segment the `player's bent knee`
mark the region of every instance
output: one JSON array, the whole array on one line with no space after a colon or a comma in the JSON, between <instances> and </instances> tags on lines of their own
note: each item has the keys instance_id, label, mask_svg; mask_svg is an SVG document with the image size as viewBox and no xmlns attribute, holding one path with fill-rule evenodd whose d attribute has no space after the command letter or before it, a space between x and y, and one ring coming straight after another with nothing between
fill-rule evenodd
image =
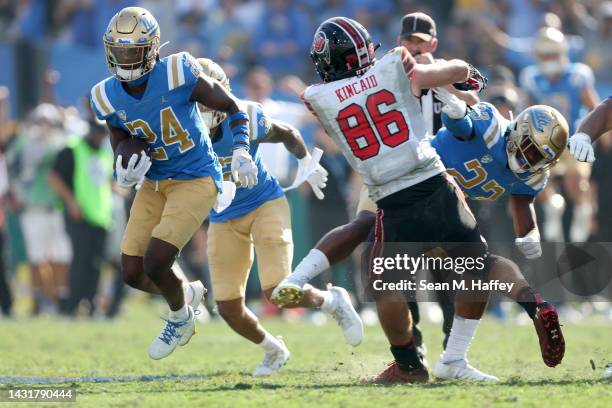
<instances>
[{"instance_id":1,"label":"player's bent knee","mask_svg":"<svg viewBox=\"0 0 612 408\"><path fill-rule=\"evenodd\" d=\"M161 273L170 272L170 269L175 260L178 253L178 248L171 244L162 240L156 238L152 238L143 259L143 263L144 271L150 278L154 278Z\"/></svg>"},{"instance_id":2,"label":"player's bent knee","mask_svg":"<svg viewBox=\"0 0 612 408\"><path fill-rule=\"evenodd\" d=\"M355 225L355 228L359 230L363 234L368 235L370 231L375 225L376 217L375 213L368 211L362 211L357 214L357 217L350 223Z\"/></svg>"},{"instance_id":3,"label":"player's bent knee","mask_svg":"<svg viewBox=\"0 0 612 408\"><path fill-rule=\"evenodd\" d=\"M125 283L131 287L138 288L143 276L144 276L143 259L142 257L130 256L122 254L121 261L121 265L122 277Z\"/></svg>"},{"instance_id":4,"label":"player's bent knee","mask_svg":"<svg viewBox=\"0 0 612 408\"><path fill-rule=\"evenodd\" d=\"M245 310L245 306L242 298L228 301L217 301L217 307L219 315L225 320L233 320L239 318L244 315Z\"/></svg>"}]
</instances>

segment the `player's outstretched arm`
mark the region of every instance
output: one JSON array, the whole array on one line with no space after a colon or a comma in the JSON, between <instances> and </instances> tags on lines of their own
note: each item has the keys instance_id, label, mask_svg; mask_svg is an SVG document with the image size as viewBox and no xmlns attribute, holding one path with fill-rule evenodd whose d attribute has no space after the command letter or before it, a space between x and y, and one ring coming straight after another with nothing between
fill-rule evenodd
<instances>
[{"instance_id":1,"label":"player's outstretched arm","mask_svg":"<svg viewBox=\"0 0 612 408\"><path fill-rule=\"evenodd\" d=\"M461 83L465 82L469 79L470 69L468 64L461 60L455 59L450 61L440 60L433 64L416 64L411 74L411 81L412 91L414 95L421 95L421 90L439 87L456 83Z\"/></svg>"},{"instance_id":2,"label":"player's outstretched arm","mask_svg":"<svg viewBox=\"0 0 612 408\"><path fill-rule=\"evenodd\" d=\"M298 170L296 175L296 179L300 179L307 170L312 157L308 152L307 148L300 133L297 129L286 123L278 120L273 120L264 138L260 140L260 143L283 143L289 152L293 154L298 160ZM310 184L314 194L320 200L324 198L323 190L326 186L328 176L328 172L319 163L316 168L307 178L308 183Z\"/></svg>"},{"instance_id":3,"label":"player's outstretched arm","mask_svg":"<svg viewBox=\"0 0 612 408\"><path fill-rule=\"evenodd\" d=\"M444 88L436 88L434 91L443 103L441 118L444 126L456 137L463 140L471 140L474 136L472 119L469 117L466 103Z\"/></svg>"},{"instance_id":4,"label":"player's outstretched arm","mask_svg":"<svg viewBox=\"0 0 612 408\"><path fill-rule=\"evenodd\" d=\"M579 126L578 125L577 133L583 133L589 135L590 139L593 141L597 140L600 136L607 132L612 130L612 97L609 97L601 103L583 119Z\"/></svg>"},{"instance_id":5,"label":"player's outstretched arm","mask_svg":"<svg viewBox=\"0 0 612 408\"><path fill-rule=\"evenodd\" d=\"M294 127L284 122L272 119L270 127L264 138L259 140L258 143L283 143L287 150L298 159L304 158L308 152L300 132Z\"/></svg>"},{"instance_id":6,"label":"player's outstretched arm","mask_svg":"<svg viewBox=\"0 0 612 408\"><path fill-rule=\"evenodd\" d=\"M540 234L537 226L535 212L533 205L534 197L526 195L511 195L510 198L512 217L516 236L515 243L518 248L524 255L528 259L534 259L540 257L542 253L540 242Z\"/></svg>"},{"instance_id":7,"label":"player's outstretched arm","mask_svg":"<svg viewBox=\"0 0 612 408\"><path fill-rule=\"evenodd\" d=\"M594 150L591 144L599 138L603 134L612 129L612 98L608 97L605 101L600 104L582 120L575 134L570 137L568 145L570 152L576 160L580 161L593 162L595 158Z\"/></svg>"}]
</instances>

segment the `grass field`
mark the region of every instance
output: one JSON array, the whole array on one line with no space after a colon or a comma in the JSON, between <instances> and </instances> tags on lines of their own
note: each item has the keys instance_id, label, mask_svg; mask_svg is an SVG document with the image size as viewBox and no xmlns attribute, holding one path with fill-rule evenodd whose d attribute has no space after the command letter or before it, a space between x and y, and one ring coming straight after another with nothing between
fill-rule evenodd
<instances>
[{"instance_id":1,"label":"grass field","mask_svg":"<svg viewBox=\"0 0 612 408\"><path fill-rule=\"evenodd\" d=\"M255 380L249 374L262 357L259 349L236 336L221 321L198 326L198 333L188 345L162 361L151 361L147 355L147 346L161 328L160 304L132 302L128 305L122 317L115 321L99 321L44 319L0 320L0 378L4 377L1 388L8 388L7 377L95 377L84 381L67 383L77 388L77 406L157 406L162 407L217 406L303 406L434 407L438 406L471 407L507 406L514 407L612 407L612 383L600 380L603 365L612 355L612 325L602 321L564 327L567 347L565 360L561 366L550 370L542 362L532 326L503 325L486 319L480 327L471 351L471 362L484 371L498 375L504 381L494 385L443 382L406 386L368 386L359 384L359 379L382 370L391 357L379 326L367 328L365 342L355 350L344 343L340 332L333 321L322 327L301 323L288 323L282 320L266 320L265 324L273 334L282 334L293 354L288 364L276 377ZM440 351L440 327L425 324L423 328L428 344L430 365L434 364ZM592 369L590 360L594 360L597 370Z\"/></svg>"}]
</instances>

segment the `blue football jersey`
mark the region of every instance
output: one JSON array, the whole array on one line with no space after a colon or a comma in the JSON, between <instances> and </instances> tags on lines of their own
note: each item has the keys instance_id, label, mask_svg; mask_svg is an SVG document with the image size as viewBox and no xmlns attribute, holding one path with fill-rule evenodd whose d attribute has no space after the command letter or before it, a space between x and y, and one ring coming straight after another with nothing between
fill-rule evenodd
<instances>
[{"instance_id":1,"label":"blue football jersey","mask_svg":"<svg viewBox=\"0 0 612 408\"><path fill-rule=\"evenodd\" d=\"M211 145L208 129L200 116L197 103L190 99L194 87L201 72L201 67L189 53L179 53L159 60L149 74L146 90L139 98L133 96L126 91L119 80L112 76L102 81L93 87L91 93L91 104L98 118L107 121L111 126L123 129L133 136L146 140L152 151L152 165L146 176L153 180L171 179L186 180L208 176L212 176L219 188L221 188L221 167Z\"/></svg>"},{"instance_id":2,"label":"blue football jersey","mask_svg":"<svg viewBox=\"0 0 612 408\"><path fill-rule=\"evenodd\" d=\"M534 65L526 67L521 73L519 78L521 87L526 91L534 103L551 106L558 110L566 119L570 128L570 134L574 133L579 120L586 112L583 108L581 96L583 89L587 86L593 86L594 82L594 76L592 70L587 65L580 63L569 63L562 74L555 82L551 82L548 77L541 73L537 66Z\"/></svg>"},{"instance_id":3,"label":"blue football jersey","mask_svg":"<svg viewBox=\"0 0 612 408\"><path fill-rule=\"evenodd\" d=\"M281 197L284 193L277 180L267 170L262 160L258 141L264 138L270 127L270 123L260 104L244 100L241 104L241 110L246 111L249 117L250 137L250 153L258 169L258 184L250 189L237 186L236 194L230 206L220 213L212 210L209 217L211 222L221 222L240 217L256 209L267 202ZM214 152L219 156L223 171L223 175L226 180L232 180L231 169L233 137L228 118L221 123L212 139Z\"/></svg>"},{"instance_id":4,"label":"blue football jersey","mask_svg":"<svg viewBox=\"0 0 612 408\"><path fill-rule=\"evenodd\" d=\"M465 193L472 199L495 200L505 193L534 196L545 187L548 176L547 172L529 177L530 173L525 173L525 178L520 178L509 169L506 151L506 131L510 122L503 118L494 106L488 103L482 102L474 106L466 117L455 121L442 114L444 126L432 140L432 145L440 156L449 174L453 175ZM474 135L468 140L462 140L470 135Z\"/></svg>"}]
</instances>

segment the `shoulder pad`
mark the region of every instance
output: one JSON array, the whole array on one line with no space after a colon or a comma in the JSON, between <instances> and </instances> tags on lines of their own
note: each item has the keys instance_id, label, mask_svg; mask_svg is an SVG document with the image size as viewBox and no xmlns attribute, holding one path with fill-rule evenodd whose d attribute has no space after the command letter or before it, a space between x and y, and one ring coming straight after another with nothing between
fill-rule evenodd
<instances>
[{"instance_id":1,"label":"shoulder pad","mask_svg":"<svg viewBox=\"0 0 612 408\"><path fill-rule=\"evenodd\" d=\"M481 138L489 149L493 147L499 140L501 136L501 127L503 123L503 119L495 107L491 104L487 102L480 102L474 106L476 108L469 113L470 117L473 121L475 130L476 137Z\"/></svg>"},{"instance_id":2,"label":"shoulder pad","mask_svg":"<svg viewBox=\"0 0 612 408\"><path fill-rule=\"evenodd\" d=\"M165 58L167 74L168 90L172 90L180 87L186 84L185 71L186 67L190 70L194 77L198 77L202 70L196 59L187 52L182 52L173 54Z\"/></svg>"},{"instance_id":3,"label":"shoulder pad","mask_svg":"<svg viewBox=\"0 0 612 408\"><path fill-rule=\"evenodd\" d=\"M105 117L109 116L115 112L115 110L111 103L106 91L106 84L112 78L110 77L101 81L92 87L91 92L91 99L93 108L96 112L97 116Z\"/></svg>"},{"instance_id":4,"label":"shoulder pad","mask_svg":"<svg viewBox=\"0 0 612 408\"><path fill-rule=\"evenodd\" d=\"M260 126L262 126L268 131L270 124L268 119L264 112L263 106L257 102L245 100L241 100L239 103L240 108L247 114L249 118L249 122L250 140L257 140L263 135L259 135Z\"/></svg>"}]
</instances>

